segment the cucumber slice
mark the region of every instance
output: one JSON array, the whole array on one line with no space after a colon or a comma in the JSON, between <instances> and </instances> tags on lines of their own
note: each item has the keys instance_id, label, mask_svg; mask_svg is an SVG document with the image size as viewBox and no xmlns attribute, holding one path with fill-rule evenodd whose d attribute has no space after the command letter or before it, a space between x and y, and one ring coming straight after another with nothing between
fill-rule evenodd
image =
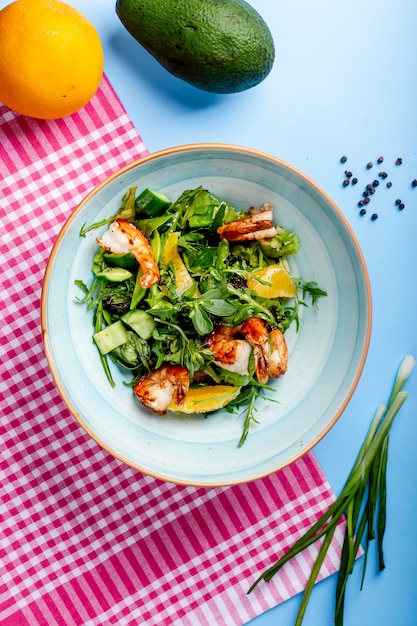
<instances>
[{"instance_id":1,"label":"cucumber slice","mask_svg":"<svg viewBox=\"0 0 417 626\"><path fill-rule=\"evenodd\" d=\"M169 198L165 195L148 188L146 188L136 199L136 214L145 213L150 216L154 217L159 215L168 209L168 207L172 204Z\"/></svg>"},{"instance_id":2,"label":"cucumber slice","mask_svg":"<svg viewBox=\"0 0 417 626\"><path fill-rule=\"evenodd\" d=\"M133 254L129 252L123 253L105 252L102 257L108 262L115 266L123 268L130 270L137 270L138 264Z\"/></svg>"},{"instance_id":3,"label":"cucumber slice","mask_svg":"<svg viewBox=\"0 0 417 626\"><path fill-rule=\"evenodd\" d=\"M96 273L96 277L101 280L112 282L122 282L132 277L132 273L128 270L120 267L113 267L111 268L106 268Z\"/></svg>"},{"instance_id":4,"label":"cucumber slice","mask_svg":"<svg viewBox=\"0 0 417 626\"><path fill-rule=\"evenodd\" d=\"M127 342L128 338L127 332L121 320L117 321L98 332L93 335L93 339L102 355L107 354L116 348Z\"/></svg>"},{"instance_id":5,"label":"cucumber slice","mask_svg":"<svg viewBox=\"0 0 417 626\"><path fill-rule=\"evenodd\" d=\"M142 339L147 340L152 336L152 332L156 327L156 323L151 315L144 311L137 310L133 310L128 312L121 317L122 321L135 331Z\"/></svg>"}]
</instances>

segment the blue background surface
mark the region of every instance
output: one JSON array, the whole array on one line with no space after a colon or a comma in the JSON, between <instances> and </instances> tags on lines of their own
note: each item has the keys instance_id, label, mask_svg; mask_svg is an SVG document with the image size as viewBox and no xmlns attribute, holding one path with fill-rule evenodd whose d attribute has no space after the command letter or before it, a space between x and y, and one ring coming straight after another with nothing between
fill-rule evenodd
<instances>
[{"instance_id":1,"label":"blue background surface","mask_svg":"<svg viewBox=\"0 0 417 626\"><path fill-rule=\"evenodd\" d=\"M105 52L105 71L149 151L192 142L230 142L267 151L301 169L329 193L343 211L359 239L368 267L373 295L373 330L368 358L361 379L352 400L334 428L314 451L336 494L341 489L378 404L386 400L397 368L406 353L417 357L416 309L417 305L417 190L410 183L417 175L417 36L417 3L413 0L352 0L348 3L329 1L250 0L269 25L276 45L276 59L272 72L261 85L239 94L217 95L199 91L167 73L125 30L114 12L114 0L69 1L91 19L100 34ZM391 435L388 474L388 522L385 540L386 570L378 575L373 548L364 588L360 592L361 560L357 564L348 584L345 626L414 626L417 622L417 541L416 524L417 502L417 371L406 385L410 396L398 416ZM333 623L335 575L315 586L303 626L329 626ZM254 626L293 626L300 599L299 595L250 622ZM394 185L388 190L382 181L369 206L368 214L361 218L357 204L365 185L383 168ZM360 179L356 187L342 185L346 168ZM401 212L394 203L398 197L406 204ZM380 168L375 162L381 154L386 161ZM345 166L339 162L343 153L349 158ZM370 172L365 167L370 160L376 164ZM404 160L402 166L394 166L398 156ZM369 219L372 212L379 213L376 222ZM9 2L0 0L0 9Z\"/></svg>"}]
</instances>

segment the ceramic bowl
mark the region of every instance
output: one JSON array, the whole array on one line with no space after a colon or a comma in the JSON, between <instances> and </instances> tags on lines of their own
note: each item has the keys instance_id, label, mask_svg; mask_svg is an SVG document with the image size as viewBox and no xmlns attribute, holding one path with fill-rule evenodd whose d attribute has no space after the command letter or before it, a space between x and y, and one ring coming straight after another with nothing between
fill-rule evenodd
<instances>
[{"instance_id":1,"label":"ceramic bowl","mask_svg":"<svg viewBox=\"0 0 417 626\"><path fill-rule=\"evenodd\" d=\"M335 424L352 396L364 366L371 331L371 298L368 274L360 247L346 219L331 198L303 173L276 157L245 147L220 144L198 144L175 147L151 154L119 170L91 191L68 218L54 245L46 270L42 296L42 324L46 356L58 391L74 417L97 443L123 462L151 476L174 483L209 487L247 482L269 474L289 464L314 447ZM160 191L174 200L185 190L200 185L241 210L269 202L274 208L276 221L299 236L301 244L299 253L291 258L291 274L318 283L329 295L319 300L318 307L304 307L299 331L291 328L286 334L290 357L287 374L271 383L276 389L272 399L259 399L257 405L258 424L253 424L246 442L241 448L237 444L242 431L242 416L222 410L209 416L170 414L161 417L140 406L129 387L122 383L130 378L111 363L116 386L112 388L104 375L92 337L91 317L76 299L80 294L75 281L91 282L91 261L100 231L92 231L84 238L79 235L82 226L110 216L118 210L122 198L128 187L137 186L138 192L147 187Z\"/></svg>"}]
</instances>

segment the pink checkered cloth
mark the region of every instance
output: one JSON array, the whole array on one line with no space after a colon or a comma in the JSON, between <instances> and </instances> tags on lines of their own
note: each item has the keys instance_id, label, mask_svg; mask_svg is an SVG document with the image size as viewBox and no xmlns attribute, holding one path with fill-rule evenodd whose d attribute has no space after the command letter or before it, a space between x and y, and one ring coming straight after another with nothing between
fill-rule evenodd
<instances>
[{"instance_id":1,"label":"pink checkered cloth","mask_svg":"<svg viewBox=\"0 0 417 626\"><path fill-rule=\"evenodd\" d=\"M1 330L0 413L1 424L0 529L0 626L144 625L241 625L302 590L318 549L316 545L292 562L269 584L260 584L249 597L246 592L257 574L302 533L335 498L312 453L282 471L247 485L210 489L179 486L158 481L126 466L98 446L81 428L69 412L55 388L43 352L39 313L42 279L50 249L65 219L89 190L121 166L146 154L146 149L106 77L95 97L82 111L59 121L38 121L21 116L0 105ZM342 533L337 534L319 578L332 574L339 566Z\"/></svg>"}]
</instances>

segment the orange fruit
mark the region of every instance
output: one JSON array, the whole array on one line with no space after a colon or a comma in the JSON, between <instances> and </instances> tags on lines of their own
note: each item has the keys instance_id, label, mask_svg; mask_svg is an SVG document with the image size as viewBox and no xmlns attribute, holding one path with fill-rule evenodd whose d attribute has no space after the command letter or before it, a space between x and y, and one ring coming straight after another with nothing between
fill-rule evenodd
<instances>
[{"instance_id":1,"label":"orange fruit","mask_svg":"<svg viewBox=\"0 0 417 626\"><path fill-rule=\"evenodd\" d=\"M175 279L175 286L182 294L193 285L194 281L187 269L179 253L177 244L180 234L181 233L177 232L170 232L163 252L163 262L167 265L172 263Z\"/></svg>"},{"instance_id":2,"label":"orange fruit","mask_svg":"<svg viewBox=\"0 0 417 626\"><path fill-rule=\"evenodd\" d=\"M17 0L0 10L0 101L17 112L32 117L44 119L60 118L75 112L87 104L98 88L103 73L104 57L99 35L89 20L73 7L57 0Z\"/></svg>"},{"instance_id":3,"label":"orange fruit","mask_svg":"<svg viewBox=\"0 0 417 626\"><path fill-rule=\"evenodd\" d=\"M281 265L273 264L254 271L247 281L248 287L256 292L259 296L267 298L275 298L279 297L286 298L290 298L295 296L297 288L290 275ZM263 281L267 281L268 284L264 284L258 281L255 277L259 277Z\"/></svg>"},{"instance_id":4,"label":"orange fruit","mask_svg":"<svg viewBox=\"0 0 417 626\"><path fill-rule=\"evenodd\" d=\"M240 391L240 387L224 385L205 386L189 389L185 397L183 404L177 405L172 401L167 409L174 411L188 414L197 413L204 413L217 410L224 407L239 395Z\"/></svg>"}]
</instances>

